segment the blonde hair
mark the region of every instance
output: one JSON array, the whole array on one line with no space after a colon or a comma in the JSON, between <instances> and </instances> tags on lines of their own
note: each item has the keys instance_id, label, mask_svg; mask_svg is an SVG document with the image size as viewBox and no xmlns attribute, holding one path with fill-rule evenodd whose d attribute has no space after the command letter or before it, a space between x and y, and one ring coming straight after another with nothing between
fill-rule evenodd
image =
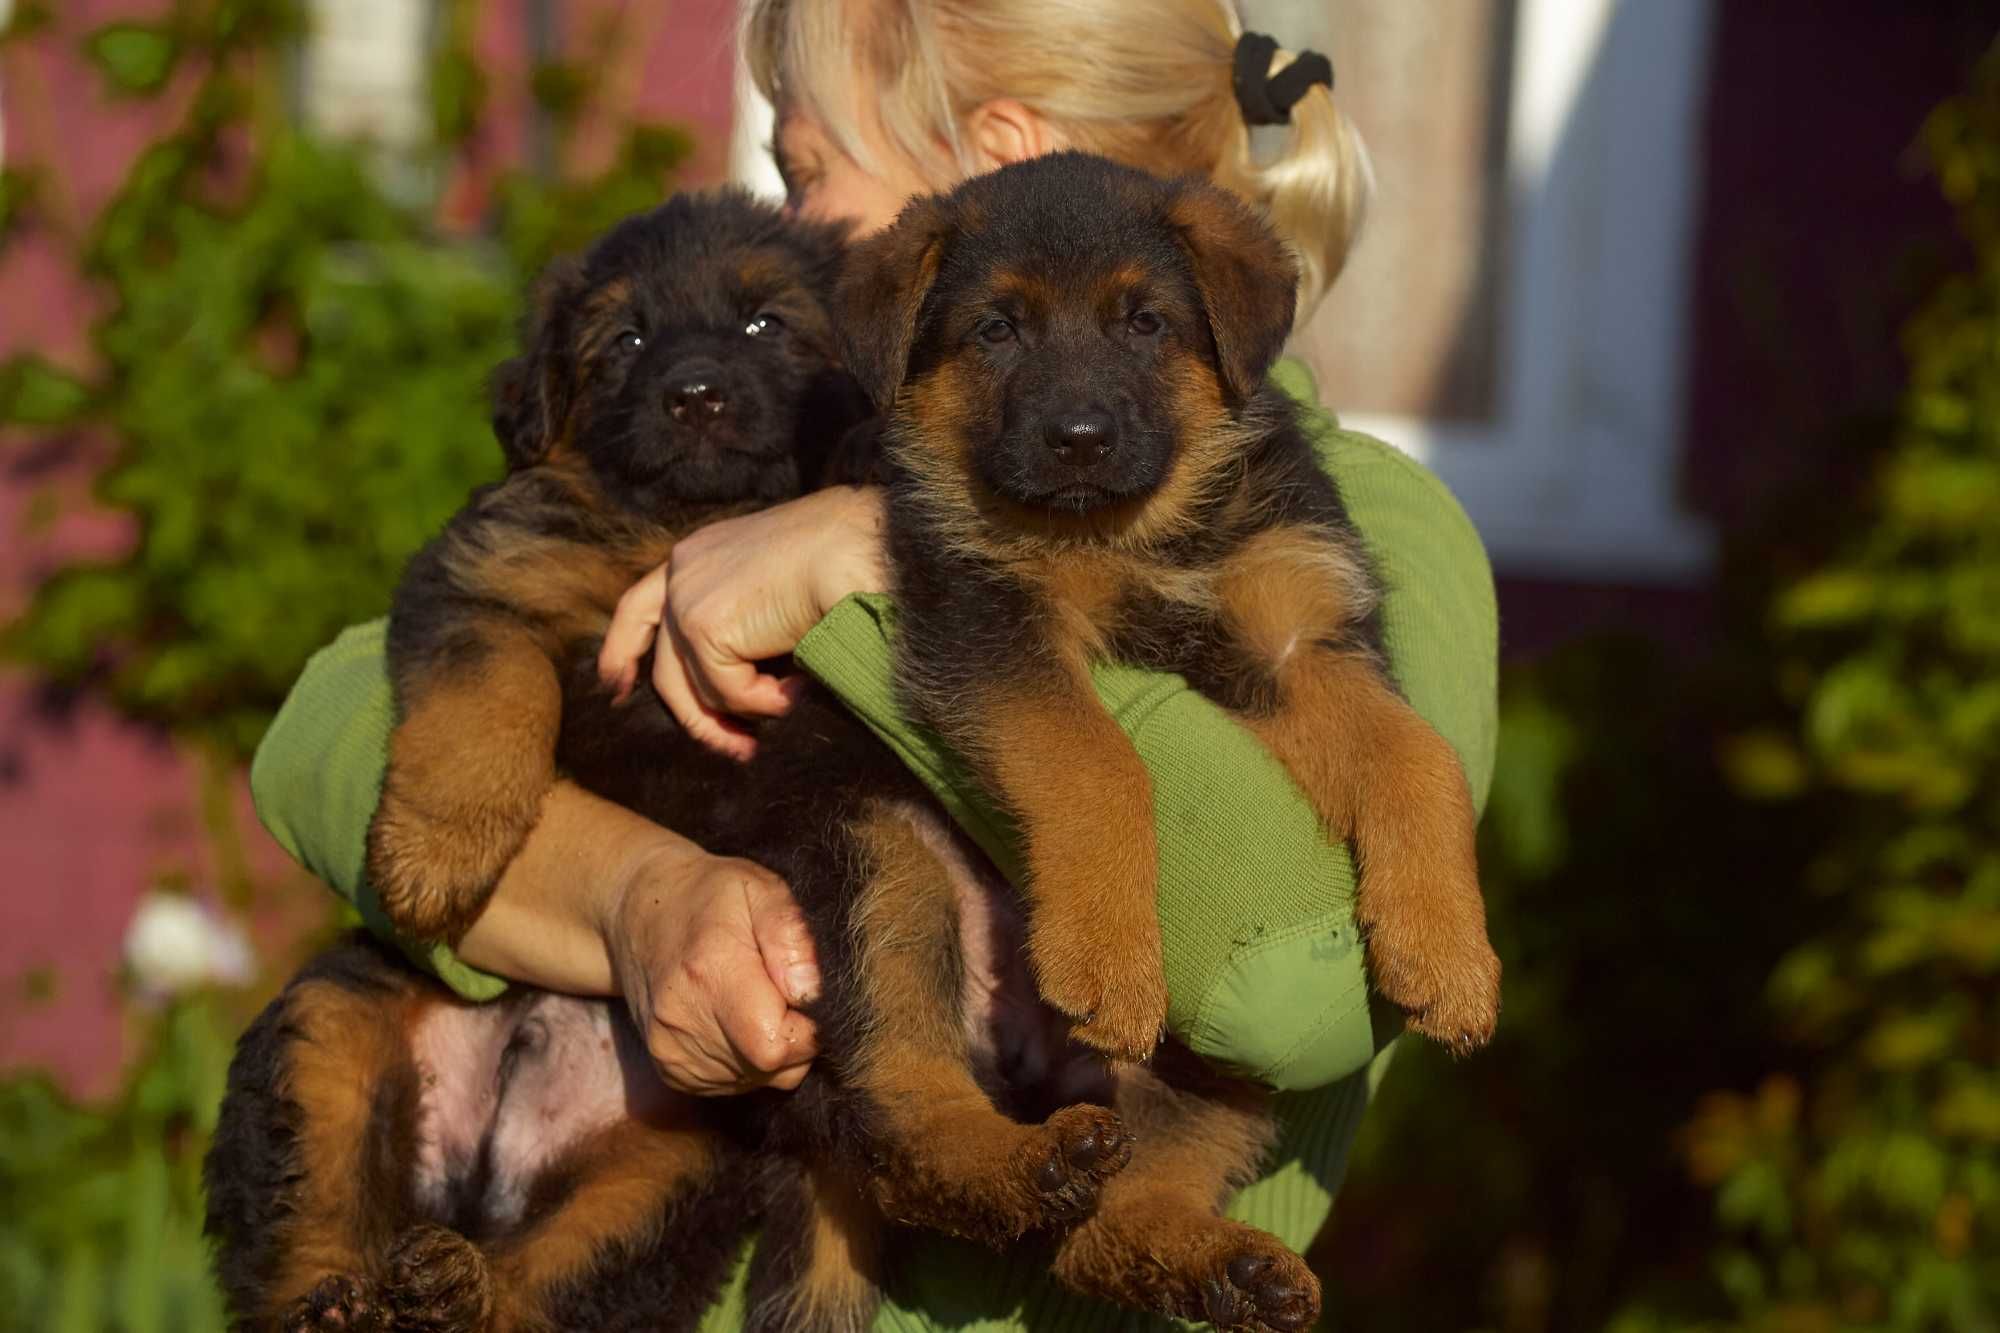
<instances>
[{"instance_id":1,"label":"blonde hair","mask_svg":"<svg viewBox=\"0 0 2000 1333\"><path fill-rule=\"evenodd\" d=\"M1015 99L1047 120L1066 144L1165 175L1203 174L1259 206L1301 262L1298 324L1302 324L1340 273L1360 229L1374 183L1364 146L1327 87L1314 85L1292 109L1285 145L1271 161L1259 163L1232 88L1232 59L1242 24L1229 0L747 0L745 47L752 77L775 106L797 105L821 124L847 154L869 170L878 169L858 129L869 93L888 143L927 180L944 187L972 172L975 163L959 129L982 103ZM1274 73L1292 62L1293 52L1279 50L1269 68Z\"/></svg>"}]
</instances>

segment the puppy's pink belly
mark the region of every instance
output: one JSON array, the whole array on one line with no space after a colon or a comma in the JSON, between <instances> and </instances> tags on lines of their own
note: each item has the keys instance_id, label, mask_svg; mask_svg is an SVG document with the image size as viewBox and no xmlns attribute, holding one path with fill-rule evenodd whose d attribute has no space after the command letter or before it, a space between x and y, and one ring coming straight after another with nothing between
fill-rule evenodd
<instances>
[{"instance_id":1,"label":"puppy's pink belly","mask_svg":"<svg viewBox=\"0 0 2000 1333\"><path fill-rule=\"evenodd\" d=\"M411 1055L421 1081L414 1183L417 1202L431 1217L463 1220L469 1210L486 1230L503 1232L520 1222L532 1184L553 1163L593 1134L631 1117L663 1123L687 1114L689 1100L667 1089L632 1029L609 1003L523 989L483 1006L443 1000L427 1011L411 1030ZM1024 920L1011 888L928 811L911 810L910 818L949 869L956 895L963 962L963 1021L977 1075L999 1100L1029 1092L1033 1101L1103 1100L1108 1094L1102 1063L1068 1043L1065 1020L1038 1000L1026 960Z\"/></svg>"},{"instance_id":2,"label":"puppy's pink belly","mask_svg":"<svg viewBox=\"0 0 2000 1333\"><path fill-rule=\"evenodd\" d=\"M946 867L955 891L963 972L961 999L964 1030L977 1074L998 1099L1014 1100L1011 1094L1026 1093L1063 1102L1109 1098L1104 1068L1100 1060L1068 1040L1068 1025L1061 1015L1041 1002L1033 982L1026 951L1026 921L1014 890L987 862L950 831L933 812L911 809L907 815Z\"/></svg>"},{"instance_id":3,"label":"puppy's pink belly","mask_svg":"<svg viewBox=\"0 0 2000 1333\"><path fill-rule=\"evenodd\" d=\"M421 1083L414 1182L418 1204L435 1217L457 1216L470 1207L487 1227L502 1231L520 1221L532 1183L552 1162L599 1130L633 1116L656 1119L668 1114L674 1099L609 1003L525 990L509 999L487 1005L440 1003L417 1022L411 1033L412 1055Z\"/></svg>"}]
</instances>

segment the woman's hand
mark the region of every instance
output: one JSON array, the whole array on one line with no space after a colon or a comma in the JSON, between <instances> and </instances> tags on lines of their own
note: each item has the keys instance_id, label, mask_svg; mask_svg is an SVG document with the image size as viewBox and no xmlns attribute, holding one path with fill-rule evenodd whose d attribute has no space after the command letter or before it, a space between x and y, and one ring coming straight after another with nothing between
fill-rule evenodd
<instances>
[{"instance_id":1,"label":"woman's hand","mask_svg":"<svg viewBox=\"0 0 2000 1333\"><path fill-rule=\"evenodd\" d=\"M639 664L648 648L656 648L651 681L682 727L704 745L740 760L754 755L755 741L734 718L783 715L802 686L798 677L778 678L758 670L757 662L790 652L831 607L849 594L884 590L887 580L882 548L883 498L877 488L831 487L795 501L706 526L677 543L668 561L626 592L616 610L599 659L599 675L623 695L636 683Z\"/></svg>"},{"instance_id":2,"label":"woman's hand","mask_svg":"<svg viewBox=\"0 0 2000 1333\"><path fill-rule=\"evenodd\" d=\"M669 847L640 863L612 904L605 926L605 942L616 982L665 1082L679 1091L700 1095L737 1093L761 1087L796 1089L816 1052L814 1025L798 1008L818 996L819 976L811 938L801 913L783 881L755 863Z\"/></svg>"},{"instance_id":3,"label":"woman's hand","mask_svg":"<svg viewBox=\"0 0 2000 1333\"><path fill-rule=\"evenodd\" d=\"M697 1094L733 1093L759 1087L796 1088L816 1053L814 1026L800 1009L816 996L820 983L813 941L784 881L755 863L712 855L685 838L564 779L550 792L538 822L456 951L465 963L526 984L581 996L622 996L665 1082L676 1089Z\"/></svg>"}]
</instances>

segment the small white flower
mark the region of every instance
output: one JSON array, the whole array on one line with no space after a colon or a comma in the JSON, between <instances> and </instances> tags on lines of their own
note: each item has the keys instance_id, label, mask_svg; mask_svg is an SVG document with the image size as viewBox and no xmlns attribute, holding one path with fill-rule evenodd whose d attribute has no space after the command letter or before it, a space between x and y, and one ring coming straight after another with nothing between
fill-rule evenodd
<instances>
[{"instance_id":1,"label":"small white flower","mask_svg":"<svg viewBox=\"0 0 2000 1333\"><path fill-rule=\"evenodd\" d=\"M186 896L155 891L142 900L129 924L124 943L124 957L141 991L166 998L207 983L244 984L253 976L251 944L240 927Z\"/></svg>"}]
</instances>

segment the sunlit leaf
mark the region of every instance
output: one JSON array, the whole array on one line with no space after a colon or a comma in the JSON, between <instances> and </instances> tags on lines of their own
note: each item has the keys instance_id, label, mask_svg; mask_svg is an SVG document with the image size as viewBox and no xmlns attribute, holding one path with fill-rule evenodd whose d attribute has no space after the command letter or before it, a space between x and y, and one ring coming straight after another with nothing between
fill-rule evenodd
<instances>
[{"instance_id":1,"label":"sunlit leaf","mask_svg":"<svg viewBox=\"0 0 2000 1333\"><path fill-rule=\"evenodd\" d=\"M171 30L163 26L126 22L109 24L93 33L86 44L87 53L114 92L126 95L144 95L159 90L172 74L179 55L179 42Z\"/></svg>"},{"instance_id":2,"label":"sunlit leaf","mask_svg":"<svg viewBox=\"0 0 2000 1333\"><path fill-rule=\"evenodd\" d=\"M1882 590L1880 577L1852 570L1835 570L1810 577L1791 588L1779 601L1776 613L1779 622L1792 627L1809 628L1848 623L1866 615L1876 607Z\"/></svg>"},{"instance_id":3,"label":"sunlit leaf","mask_svg":"<svg viewBox=\"0 0 2000 1333\"><path fill-rule=\"evenodd\" d=\"M90 405L90 391L86 384L38 356L26 355L0 365L0 422L36 427L53 427L74 423Z\"/></svg>"},{"instance_id":4,"label":"sunlit leaf","mask_svg":"<svg viewBox=\"0 0 2000 1333\"><path fill-rule=\"evenodd\" d=\"M1906 1070L1937 1061L1952 1052L1958 1025L1949 1016L1941 1014L1892 1015L1878 1023L1867 1038L1866 1049L1869 1060L1883 1069Z\"/></svg>"},{"instance_id":5,"label":"sunlit leaf","mask_svg":"<svg viewBox=\"0 0 2000 1333\"><path fill-rule=\"evenodd\" d=\"M1795 796L1805 788L1809 775L1805 759L1794 741L1774 729L1742 734L1724 742L1720 751L1721 766L1735 788L1752 799L1773 800Z\"/></svg>"}]
</instances>

